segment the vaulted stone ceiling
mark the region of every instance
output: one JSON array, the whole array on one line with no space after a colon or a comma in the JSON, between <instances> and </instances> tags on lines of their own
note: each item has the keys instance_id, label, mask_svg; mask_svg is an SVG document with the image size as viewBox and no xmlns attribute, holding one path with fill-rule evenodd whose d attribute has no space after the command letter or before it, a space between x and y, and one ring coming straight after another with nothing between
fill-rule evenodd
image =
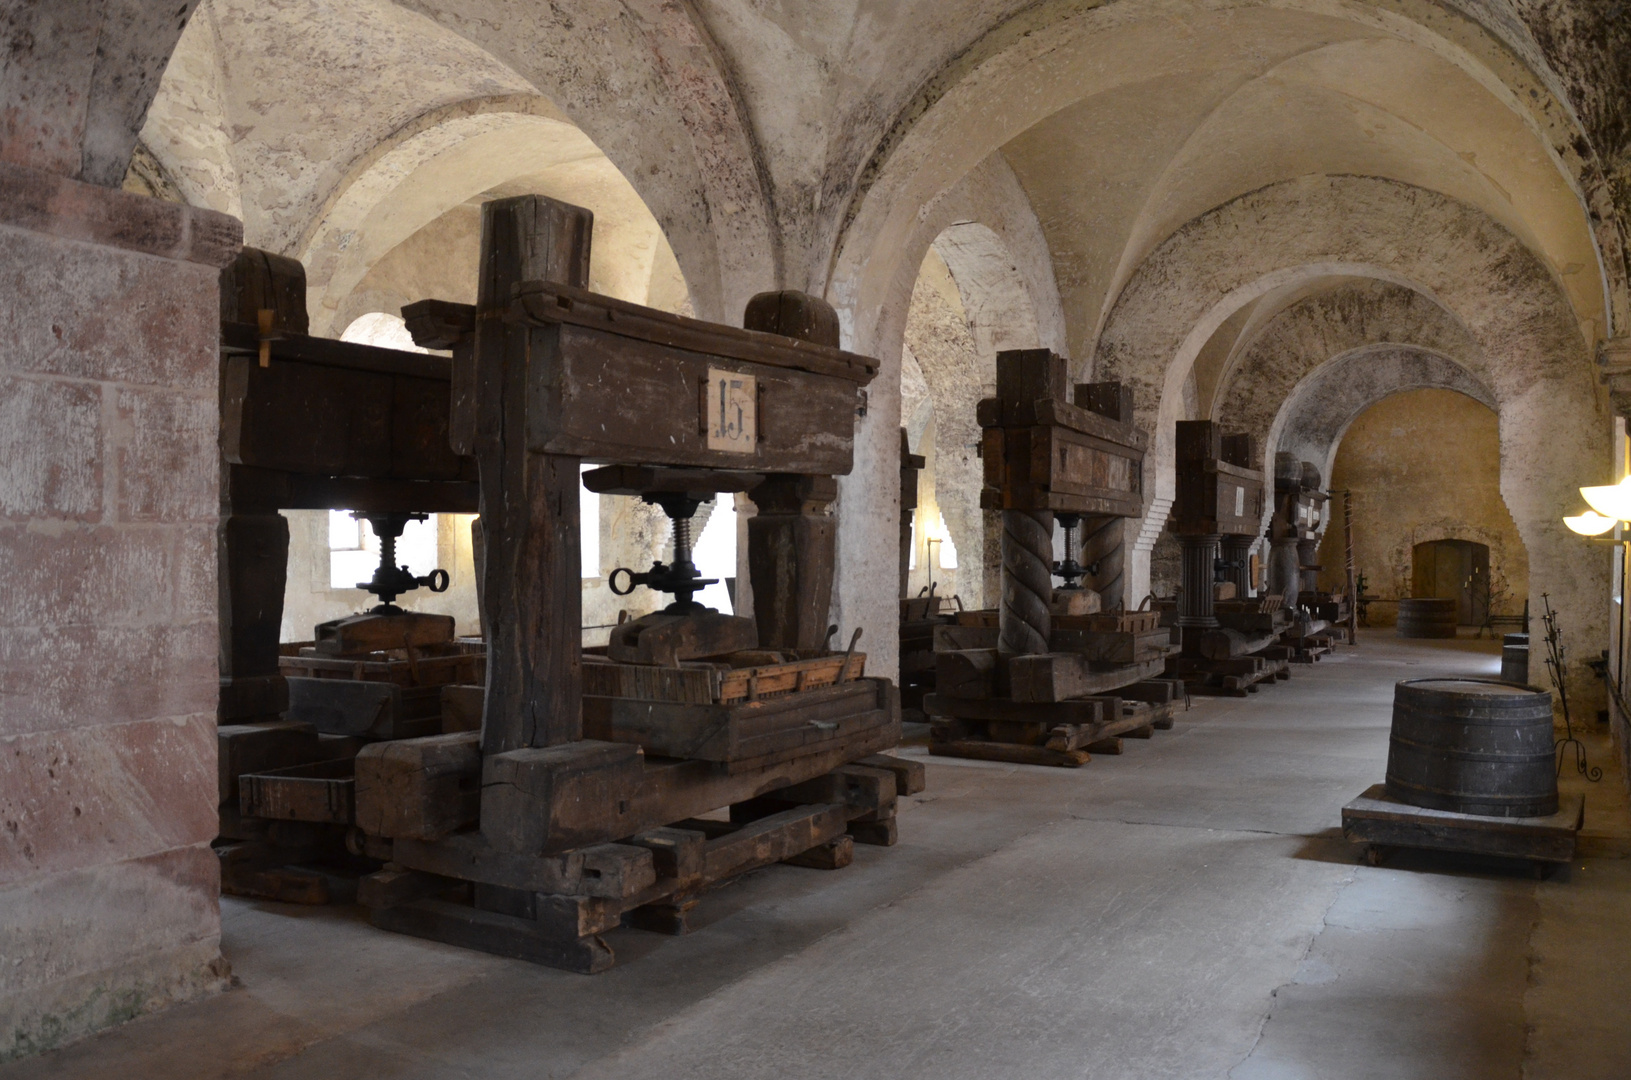
<instances>
[{"instance_id":1,"label":"vaulted stone ceiling","mask_svg":"<svg viewBox=\"0 0 1631 1080\"><path fill-rule=\"evenodd\" d=\"M601 218L597 285L638 300L661 293L707 317L733 320L751 293L779 285L823 293L839 308L850 344L882 358L885 374L858 434L859 466L846 485L887 498L898 413L898 364L911 291L926 252L951 227L983 226L1014 273L998 291L1025 294L1042 340L1071 354L1078 374L1118 374L1137 384L1160 467L1172 419L1207 413L1244 385L1241 364L1283 313L1312 295L1361 293L1377 282L1416 293L1477 342L1477 375L1498 399L1515 485L1578 471L1606 457L1606 414L1590 360L1598 343L1631 323L1622 222L1631 205L1631 21L1580 0L566 0L205 0L182 37L141 135L184 197L242 215L251 242L299 255L309 266L316 323L332 332L368 298L389 297L374 269L414 236L453 237L451 220L494 193L534 190L590 204ZM102 170L118 115L139 114L145 82L92 97L81 134L86 175ZM868 577L889 527L851 523L841 534L840 569ZM1510 491L1519 527L1546 531L1556 497ZM1547 442L1537 393L1580 414L1567 440ZM1158 476L1139 541L1146 546L1165 515ZM995 305L973 278L957 281L969 313ZM1291 371L1332 360L1313 354L1284 359Z\"/></svg>"}]
</instances>

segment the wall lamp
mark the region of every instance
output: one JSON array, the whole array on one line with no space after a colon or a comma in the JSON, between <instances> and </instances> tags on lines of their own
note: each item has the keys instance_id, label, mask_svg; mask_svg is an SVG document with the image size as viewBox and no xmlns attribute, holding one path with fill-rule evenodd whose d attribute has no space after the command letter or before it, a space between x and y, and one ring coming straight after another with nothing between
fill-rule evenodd
<instances>
[{"instance_id":1,"label":"wall lamp","mask_svg":"<svg viewBox=\"0 0 1631 1080\"><path fill-rule=\"evenodd\" d=\"M1579 489L1591 509L1583 514L1564 518L1564 523L1571 531L1583 536L1599 536L1613 528L1621 521L1631 521L1631 474L1615 485L1589 486Z\"/></svg>"}]
</instances>

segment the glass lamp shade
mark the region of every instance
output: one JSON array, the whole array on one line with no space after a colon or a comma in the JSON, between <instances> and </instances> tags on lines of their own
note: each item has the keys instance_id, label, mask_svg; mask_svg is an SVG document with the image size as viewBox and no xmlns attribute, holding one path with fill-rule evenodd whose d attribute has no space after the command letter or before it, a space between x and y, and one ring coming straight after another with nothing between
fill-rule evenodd
<instances>
[{"instance_id":1,"label":"glass lamp shade","mask_svg":"<svg viewBox=\"0 0 1631 1080\"><path fill-rule=\"evenodd\" d=\"M1631 520L1631 474L1615 485L1584 487L1580 488L1581 493L1591 508L1599 514L1614 520Z\"/></svg>"},{"instance_id":2,"label":"glass lamp shade","mask_svg":"<svg viewBox=\"0 0 1631 1080\"><path fill-rule=\"evenodd\" d=\"M1564 522L1571 531L1584 536L1596 536L1608 531L1613 528L1616 523L1616 519L1590 511L1581 515L1563 518Z\"/></svg>"}]
</instances>

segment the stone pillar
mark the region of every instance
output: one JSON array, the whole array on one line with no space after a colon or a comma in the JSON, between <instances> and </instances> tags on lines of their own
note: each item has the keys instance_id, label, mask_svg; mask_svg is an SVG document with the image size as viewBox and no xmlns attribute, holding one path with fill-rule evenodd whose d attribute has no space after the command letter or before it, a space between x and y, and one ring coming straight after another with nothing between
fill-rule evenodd
<instances>
[{"instance_id":1,"label":"stone pillar","mask_svg":"<svg viewBox=\"0 0 1631 1080\"><path fill-rule=\"evenodd\" d=\"M241 226L230 217L0 163L0 317L7 329L0 364L0 555L7 584L0 591L0 798L9 827L0 846L0 911L4 911L5 967L0 983L0 1058L50 1047L107 1024L224 986L229 972L219 952L219 864L209 845L218 830L217 732L218 274L240 247Z\"/></svg>"},{"instance_id":2,"label":"stone pillar","mask_svg":"<svg viewBox=\"0 0 1631 1080\"><path fill-rule=\"evenodd\" d=\"M1205 631L1220 626L1215 616L1213 584L1221 537L1217 534L1180 536L1181 548L1181 583L1179 595L1177 620L1185 654L1196 654L1200 637Z\"/></svg>"},{"instance_id":3,"label":"stone pillar","mask_svg":"<svg viewBox=\"0 0 1631 1080\"><path fill-rule=\"evenodd\" d=\"M1229 565L1225 572L1225 578L1236 586L1236 597L1245 598L1251 594L1250 552L1256 541L1253 536L1228 535L1221 538L1221 557Z\"/></svg>"}]
</instances>

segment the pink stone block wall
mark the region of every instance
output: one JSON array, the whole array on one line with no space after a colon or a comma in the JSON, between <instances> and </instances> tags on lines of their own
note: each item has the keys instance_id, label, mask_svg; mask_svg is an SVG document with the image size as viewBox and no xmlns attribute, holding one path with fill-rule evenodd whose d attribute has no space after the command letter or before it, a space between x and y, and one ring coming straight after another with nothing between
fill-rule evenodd
<instances>
[{"instance_id":1,"label":"pink stone block wall","mask_svg":"<svg viewBox=\"0 0 1631 1080\"><path fill-rule=\"evenodd\" d=\"M50 1047L88 1031L221 986L229 973L219 953L218 868L208 845L216 831L216 600L214 535L217 512L217 273L238 247L239 229L232 219L0 163L0 913L0 1060Z\"/></svg>"}]
</instances>

